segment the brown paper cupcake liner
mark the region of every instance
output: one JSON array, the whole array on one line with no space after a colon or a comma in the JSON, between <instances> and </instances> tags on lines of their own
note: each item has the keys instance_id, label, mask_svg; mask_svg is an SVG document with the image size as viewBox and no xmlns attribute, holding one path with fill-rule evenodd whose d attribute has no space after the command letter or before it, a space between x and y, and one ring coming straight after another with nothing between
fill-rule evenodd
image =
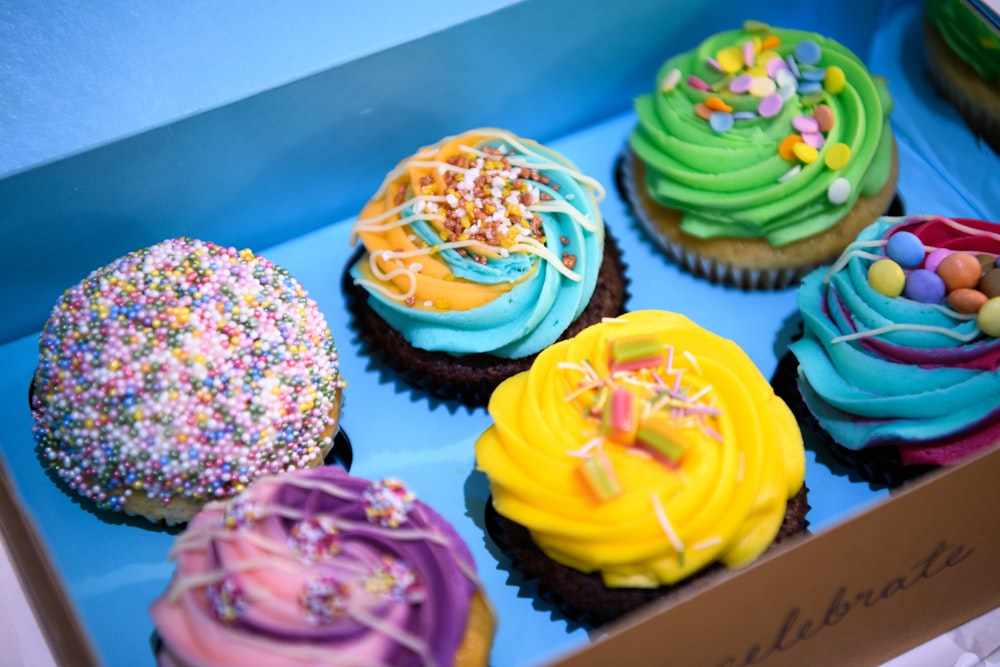
<instances>
[{"instance_id":1,"label":"brown paper cupcake liner","mask_svg":"<svg viewBox=\"0 0 1000 667\"><path fill-rule=\"evenodd\" d=\"M484 521L487 533L503 554L511 560L511 568L522 575L524 581L520 585L527 596L536 596L567 620L592 628L597 628L619 619L647 604L673 597L692 595L732 575L732 571L719 564L710 565L682 582L651 589L643 588L613 588L605 586L599 574L580 572L550 559L533 541L526 527L496 512L490 496L487 500L484 510ZM789 539L808 534L808 490L804 484L798 494L789 500L784 519L778 534L768 551Z\"/></svg>"},{"instance_id":2,"label":"brown paper cupcake liner","mask_svg":"<svg viewBox=\"0 0 1000 667\"><path fill-rule=\"evenodd\" d=\"M760 239L713 239L705 241L689 237L679 230L681 212L661 207L643 189L645 165L627 145L617 161L615 173L616 185L630 215L651 242L684 271L713 283L739 288L748 291L766 291L784 289L798 284L804 276L816 268L833 262L861 229L883 215L904 215L903 203L895 188L898 172L898 161L894 144L893 167L888 182L881 192L871 197L862 197L840 223L815 238L796 242L776 251L773 257L767 257L766 242ZM733 258L748 253L765 266L745 266L708 255L693 246L700 244L719 252L722 243L732 244ZM817 255L816 249L808 246L821 237L827 249ZM806 261L796 255L800 248L813 259ZM779 265L782 259L777 252L787 255L788 266Z\"/></svg>"},{"instance_id":3,"label":"brown paper cupcake liner","mask_svg":"<svg viewBox=\"0 0 1000 667\"><path fill-rule=\"evenodd\" d=\"M967 63L955 54L933 26L925 19L923 28L927 59L927 73L937 92L954 105L970 129L996 152L1000 154L1000 88L997 83L989 84Z\"/></svg>"},{"instance_id":4,"label":"brown paper cupcake liner","mask_svg":"<svg viewBox=\"0 0 1000 667\"><path fill-rule=\"evenodd\" d=\"M885 486L893 490L938 468L928 465L904 466L896 447L873 447L860 450L852 450L836 442L828 432L824 430L803 400L798 384L798 362L793 353L789 350L779 361L771 382L774 392L788 404L802 429L807 448L813 449L822 458L823 453L829 453L833 460L824 461L836 474L855 474L873 486Z\"/></svg>"},{"instance_id":5,"label":"brown paper cupcake liner","mask_svg":"<svg viewBox=\"0 0 1000 667\"><path fill-rule=\"evenodd\" d=\"M363 287L354 284L348 269L361 257L364 249L359 248L348 261L343 273L341 285L352 320L352 325L364 353L377 360L410 387L440 400L457 402L471 408L486 406L494 389L504 380L520 372L528 370L536 355L512 359L502 358L483 353L457 355L414 348L402 335L387 324L367 303L367 293ZM594 293L584 311L561 335L560 340L574 336L588 326L598 323L605 317L615 317L623 314L629 296L625 262L616 240L606 228L603 259Z\"/></svg>"}]
</instances>

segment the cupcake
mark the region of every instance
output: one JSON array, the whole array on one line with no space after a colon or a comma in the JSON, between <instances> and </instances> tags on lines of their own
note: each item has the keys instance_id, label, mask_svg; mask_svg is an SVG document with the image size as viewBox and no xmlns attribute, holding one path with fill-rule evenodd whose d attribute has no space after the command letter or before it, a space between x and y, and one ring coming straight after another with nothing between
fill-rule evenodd
<instances>
[{"instance_id":1,"label":"cupcake","mask_svg":"<svg viewBox=\"0 0 1000 667\"><path fill-rule=\"evenodd\" d=\"M924 38L931 81L943 96L953 103L971 129L1000 154L1000 35L963 0L927 0L924 27Z\"/></svg>"},{"instance_id":2,"label":"cupcake","mask_svg":"<svg viewBox=\"0 0 1000 667\"><path fill-rule=\"evenodd\" d=\"M206 505L177 539L170 554L177 566L168 588L149 608L158 639L157 661L165 667L253 666L287 667L323 664L464 667L487 666L495 625L494 615L476 575L472 555L452 526L397 480L366 481L331 465L262 479L235 498Z\"/></svg>"},{"instance_id":3,"label":"cupcake","mask_svg":"<svg viewBox=\"0 0 1000 667\"><path fill-rule=\"evenodd\" d=\"M363 244L348 266L344 287L363 346L412 385L437 397L457 400L470 406L485 405L493 389L504 379L528 367L535 354L552 343L606 317L621 313L626 296L624 268L617 246L606 231L597 201L604 195L600 184L579 172L566 158L534 142L497 129L476 129L445 139L405 159L388 176L354 223L352 233Z\"/></svg>"},{"instance_id":4,"label":"cupcake","mask_svg":"<svg viewBox=\"0 0 1000 667\"><path fill-rule=\"evenodd\" d=\"M322 313L290 273L254 253L187 238L176 238L130 253L97 270L59 296L40 335L38 363L30 397L36 447L41 460L72 492L104 509L171 523L186 522L204 502L234 495L259 476L321 463L336 437L343 386L335 346Z\"/></svg>"},{"instance_id":5,"label":"cupcake","mask_svg":"<svg viewBox=\"0 0 1000 667\"><path fill-rule=\"evenodd\" d=\"M742 29L712 35L693 50L670 58L659 71L654 91L636 98L637 123L630 136L622 163L621 185L635 217L656 244L682 268L711 281L751 289L781 288L795 283L814 266L833 260L861 229L885 213L894 198L899 165L889 121L893 103L884 82L872 76L857 56L835 41L817 34L747 22Z\"/></svg>"},{"instance_id":6,"label":"cupcake","mask_svg":"<svg viewBox=\"0 0 1000 667\"><path fill-rule=\"evenodd\" d=\"M708 332L681 315L661 311L636 311L594 326L541 352L529 370L501 383L489 402L493 423L476 441L477 467L488 477L491 493L487 521L500 547L529 581L537 581L539 593L572 619L598 626L653 600L697 584L707 584L755 561L776 542L805 532L807 510L802 439L794 417L749 358L735 343Z\"/></svg>"},{"instance_id":7,"label":"cupcake","mask_svg":"<svg viewBox=\"0 0 1000 667\"><path fill-rule=\"evenodd\" d=\"M803 324L803 336L790 345L797 367L797 383L806 417L816 424L833 452L870 482L895 486L929 469L958 464L1000 440L1000 411L996 399L1000 384L1000 268L995 267L1000 250L1000 225L989 222L924 215L881 219L865 229L830 269L818 269L803 280L796 297Z\"/></svg>"}]
</instances>

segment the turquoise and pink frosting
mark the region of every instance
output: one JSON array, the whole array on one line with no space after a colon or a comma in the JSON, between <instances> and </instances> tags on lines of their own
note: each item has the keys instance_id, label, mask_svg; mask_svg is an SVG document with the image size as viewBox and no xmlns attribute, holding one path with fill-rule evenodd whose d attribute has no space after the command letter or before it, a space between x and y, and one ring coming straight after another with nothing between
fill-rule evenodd
<instances>
[{"instance_id":1,"label":"turquoise and pink frosting","mask_svg":"<svg viewBox=\"0 0 1000 667\"><path fill-rule=\"evenodd\" d=\"M939 247L989 258L1000 255L1000 225L983 221L925 216L882 219L866 228L833 267L818 269L806 277L796 294L804 325L803 337L790 345L799 363L799 386L806 404L824 430L840 445L854 451L878 446L898 449L902 465L952 465L1000 441L1000 410L996 398L1000 391L1000 338L983 332L976 315L958 312L943 303L925 303L911 298L885 295L869 282L868 267L886 256L887 241L894 233L911 232L919 238L928 254Z\"/></svg>"},{"instance_id":2,"label":"turquoise and pink frosting","mask_svg":"<svg viewBox=\"0 0 1000 667\"><path fill-rule=\"evenodd\" d=\"M336 655L338 664L399 667L452 664L463 638L471 601L479 589L472 555L452 526L397 480L370 481L349 475L339 468L329 466L261 479L237 498L205 506L176 541L171 553L177 567L168 589L151 607L151 614L162 645L157 657L160 665L227 665L284 667L326 664Z\"/></svg>"}]
</instances>

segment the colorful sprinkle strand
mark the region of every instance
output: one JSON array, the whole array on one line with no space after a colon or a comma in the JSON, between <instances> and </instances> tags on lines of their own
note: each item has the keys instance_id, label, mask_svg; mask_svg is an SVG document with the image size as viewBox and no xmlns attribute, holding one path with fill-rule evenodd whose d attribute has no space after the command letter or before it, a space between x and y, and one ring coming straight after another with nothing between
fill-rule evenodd
<instances>
[{"instance_id":1,"label":"colorful sprinkle strand","mask_svg":"<svg viewBox=\"0 0 1000 667\"><path fill-rule=\"evenodd\" d=\"M335 403L344 384L339 374L337 354L324 318L300 284L283 269L253 253L181 237L130 253L93 273L60 296L41 335L32 406L36 445L42 456L72 489L103 507L118 511L134 491L167 504L178 495L200 501L234 495L259 476L314 464L331 442L335 429Z\"/></svg>"},{"instance_id":2,"label":"colorful sprinkle strand","mask_svg":"<svg viewBox=\"0 0 1000 667\"><path fill-rule=\"evenodd\" d=\"M662 93L671 95L682 79L703 98L695 104L695 115L706 121L715 133L725 134L741 123L782 116L788 104L796 97L805 111L791 118L789 133L776 149L783 159L805 165L818 162L834 172L843 169L850 159L850 148L842 142L826 146L826 137L836 121L831 108L824 102L828 95L837 95L847 84L844 71L836 65L822 67L823 48L812 39L804 39L789 51L767 25L757 22L746 22L743 29L756 35L740 44L725 47L705 58L710 76L704 79L692 73L686 77L677 69L669 71L660 87ZM852 187L844 180L830 189L829 198L835 205L849 200ZM800 172L790 170L779 181L789 180ZM747 98L756 99L750 106L754 110L748 110ZM789 52L782 58L777 49Z\"/></svg>"},{"instance_id":3,"label":"colorful sprinkle strand","mask_svg":"<svg viewBox=\"0 0 1000 667\"><path fill-rule=\"evenodd\" d=\"M608 346L608 375L601 375L588 363L562 363L559 368L577 377L571 381L572 390L564 399L570 401L583 397L586 418L593 424L596 437L568 455L582 460L578 467L582 481L598 502L608 502L622 495L623 490L611 462L604 451L604 446L610 444L623 447L629 452L655 459L669 467L675 467L696 440L696 433L716 440L722 440L716 426L721 411L715 407L712 386L699 386L690 378L700 373L696 359L686 352L676 355L673 346L663 344L654 336L632 336L609 340ZM686 364L675 366L675 356L684 360Z\"/></svg>"}]
</instances>

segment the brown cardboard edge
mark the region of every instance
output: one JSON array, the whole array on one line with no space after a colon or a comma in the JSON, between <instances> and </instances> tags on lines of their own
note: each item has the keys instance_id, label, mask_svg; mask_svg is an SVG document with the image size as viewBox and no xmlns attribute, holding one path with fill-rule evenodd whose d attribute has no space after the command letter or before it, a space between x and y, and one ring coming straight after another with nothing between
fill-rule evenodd
<instances>
[{"instance_id":1,"label":"brown cardboard edge","mask_svg":"<svg viewBox=\"0 0 1000 667\"><path fill-rule=\"evenodd\" d=\"M33 522L24 510L9 474L4 458L0 455L0 537L6 540L12 563L39 626L56 663L69 667L99 667L100 663L92 646L41 540Z\"/></svg>"},{"instance_id":2,"label":"brown cardboard edge","mask_svg":"<svg viewBox=\"0 0 1000 667\"><path fill-rule=\"evenodd\" d=\"M1000 535L994 507L1000 506L1000 451L999 447L953 469L938 472L815 535L802 538L710 588L683 599L649 607L609 627L590 644L545 664L549 667L597 667L617 663L625 654L633 667L661 665L715 665L722 667L797 665L879 664L1000 606Z\"/></svg>"}]
</instances>

